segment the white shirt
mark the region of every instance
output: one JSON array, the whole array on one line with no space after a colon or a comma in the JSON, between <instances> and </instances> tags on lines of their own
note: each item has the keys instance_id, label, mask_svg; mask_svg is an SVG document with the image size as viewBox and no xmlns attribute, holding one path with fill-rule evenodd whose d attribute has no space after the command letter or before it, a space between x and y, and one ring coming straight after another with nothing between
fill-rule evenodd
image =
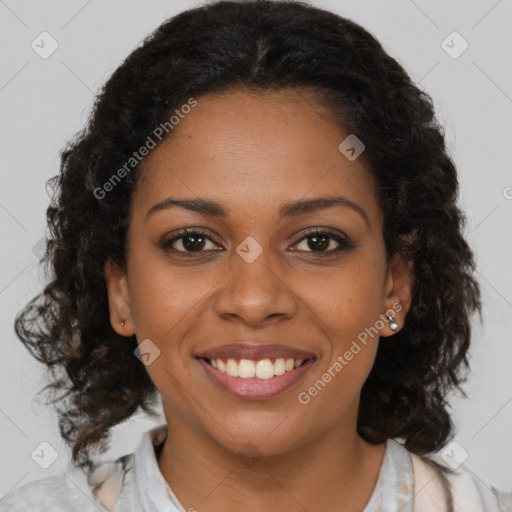
<instances>
[{"instance_id":1,"label":"white shirt","mask_svg":"<svg viewBox=\"0 0 512 512\"><path fill-rule=\"evenodd\" d=\"M163 424L146 432L135 452L109 462L103 462L84 469L70 465L68 470L58 475L37 480L21 486L0 499L0 512L44 511L61 512L102 512L110 510L117 512L189 512L185 510L160 472L154 449L163 443L167 435L167 425ZM409 452L396 440L388 438L383 461L373 493L363 512L402 512L445 511L444 498L440 493L441 486L434 486L435 474L422 459ZM454 511L469 512L512 512L512 493L501 492L483 482L469 470L461 467L449 479L453 489ZM201 502L194 507L201 511Z\"/></svg>"}]
</instances>

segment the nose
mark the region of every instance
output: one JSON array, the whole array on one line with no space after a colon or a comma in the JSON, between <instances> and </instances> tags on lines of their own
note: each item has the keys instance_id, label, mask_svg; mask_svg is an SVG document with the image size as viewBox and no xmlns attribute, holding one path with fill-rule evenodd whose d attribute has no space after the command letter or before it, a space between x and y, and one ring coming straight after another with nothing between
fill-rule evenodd
<instances>
[{"instance_id":1,"label":"nose","mask_svg":"<svg viewBox=\"0 0 512 512\"><path fill-rule=\"evenodd\" d=\"M286 281L282 271L280 272L277 264L272 265L270 251L265 250L252 262L247 261L234 251L230 259L230 270L222 281L222 286L215 297L215 308L218 315L225 319L240 322L254 328L270 322L291 318L296 314L298 301L292 290L292 283Z\"/></svg>"}]
</instances>

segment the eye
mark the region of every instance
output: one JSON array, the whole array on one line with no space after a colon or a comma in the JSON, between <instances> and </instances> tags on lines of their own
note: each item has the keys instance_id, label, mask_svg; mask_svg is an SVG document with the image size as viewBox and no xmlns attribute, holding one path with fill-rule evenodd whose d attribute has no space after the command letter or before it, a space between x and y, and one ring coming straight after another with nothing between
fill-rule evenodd
<instances>
[{"instance_id":1,"label":"eye","mask_svg":"<svg viewBox=\"0 0 512 512\"><path fill-rule=\"evenodd\" d=\"M295 244L294 247L302 245L307 249L298 249L301 251L317 253L320 256L326 256L346 250L354 248L355 246L348 238L340 232L329 229L321 229L315 228L314 230L310 231ZM333 244L333 240L339 246L329 249ZM314 250L308 251L307 247L311 248Z\"/></svg>"},{"instance_id":2,"label":"eye","mask_svg":"<svg viewBox=\"0 0 512 512\"><path fill-rule=\"evenodd\" d=\"M319 256L328 256L346 250L354 248L355 246L348 237L340 232L327 228L323 229L316 228L308 232L296 243L292 247L303 245L303 249L293 250L293 252L308 252L315 253ZM168 240L163 241L161 245L165 251L174 252L185 254L200 253L220 250L215 248L218 244L211 239L215 238L211 232L207 233L196 228L183 228L178 231L176 236ZM333 242L338 245L332 249ZM212 245L208 249L208 243Z\"/></svg>"},{"instance_id":3,"label":"eye","mask_svg":"<svg viewBox=\"0 0 512 512\"><path fill-rule=\"evenodd\" d=\"M215 246L216 245L212 240L212 236L194 228L183 228L178 231L178 235L162 243L162 247L164 250L184 253L191 253L198 252L196 253L206 252L213 249L205 249L205 246L207 246L208 242Z\"/></svg>"}]
</instances>

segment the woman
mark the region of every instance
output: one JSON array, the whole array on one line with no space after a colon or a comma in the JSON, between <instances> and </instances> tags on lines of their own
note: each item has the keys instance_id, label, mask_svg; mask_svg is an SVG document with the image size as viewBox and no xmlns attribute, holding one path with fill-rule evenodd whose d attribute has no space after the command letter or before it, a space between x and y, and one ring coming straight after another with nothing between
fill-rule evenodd
<instances>
[{"instance_id":1,"label":"woman","mask_svg":"<svg viewBox=\"0 0 512 512\"><path fill-rule=\"evenodd\" d=\"M447 408L447 393L465 381L471 317L481 306L472 252L462 235L464 217L457 205L458 180L428 95L417 88L400 65L359 24L301 2L251 2L220 2L184 12L161 25L113 74L99 96L87 128L62 154L61 173L54 179L55 195L47 213L51 234L46 255L54 276L43 292L16 318L16 332L32 354L54 371L53 389L64 391L65 404L59 408L61 433L72 449L74 467L69 473L29 483L2 499L0 510L199 510L429 511L434 510L508 511L512 496L486 485L456 459L432 455L448 444L454 430ZM157 396L162 399L166 423L146 433L136 452L110 462L95 460L92 452L105 449L110 429L141 409L153 415Z\"/></svg>"}]
</instances>

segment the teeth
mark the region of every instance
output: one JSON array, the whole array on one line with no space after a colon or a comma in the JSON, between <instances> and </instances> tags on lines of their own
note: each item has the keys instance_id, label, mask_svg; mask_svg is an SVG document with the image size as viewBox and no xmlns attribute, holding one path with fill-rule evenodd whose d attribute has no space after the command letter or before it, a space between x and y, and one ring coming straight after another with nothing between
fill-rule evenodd
<instances>
[{"instance_id":1,"label":"teeth","mask_svg":"<svg viewBox=\"0 0 512 512\"><path fill-rule=\"evenodd\" d=\"M257 372L254 362L244 359L242 359L238 365L237 376L244 378L251 378L255 376Z\"/></svg>"},{"instance_id":2,"label":"teeth","mask_svg":"<svg viewBox=\"0 0 512 512\"><path fill-rule=\"evenodd\" d=\"M226 369L226 374L233 377L237 377L238 375L238 365L234 359L229 359L227 360Z\"/></svg>"},{"instance_id":3,"label":"teeth","mask_svg":"<svg viewBox=\"0 0 512 512\"><path fill-rule=\"evenodd\" d=\"M281 375L285 373L286 369L286 364L284 359L283 358L279 358L278 360L277 358L274 364L274 374L277 375Z\"/></svg>"},{"instance_id":4,"label":"teeth","mask_svg":"<svg viewBox=\"0 0 512 512\"><path fill-rule=\"evenodd\" d=\"M269 379L274 377L274 365L270 359L265 359L257 362L256 367L256 374L257 378L262 379Z\"/></svg>"},{"instance_id":5,"label":"teeth","mask_svg":"<svg viewBox=\"0 0 512 512\"><path fill-rule=\"evenodd\" d=\"M289 372L302 365L305 360L300 360L278 358L273 361L267 358L258 361L254 361L246 359L241 359L238 363L234 358L227 359L227 363L220 359L209 360L210 364L221 372L233 377L248 378L256 378L264 380Z\"/></svg>"}]
</instances>

